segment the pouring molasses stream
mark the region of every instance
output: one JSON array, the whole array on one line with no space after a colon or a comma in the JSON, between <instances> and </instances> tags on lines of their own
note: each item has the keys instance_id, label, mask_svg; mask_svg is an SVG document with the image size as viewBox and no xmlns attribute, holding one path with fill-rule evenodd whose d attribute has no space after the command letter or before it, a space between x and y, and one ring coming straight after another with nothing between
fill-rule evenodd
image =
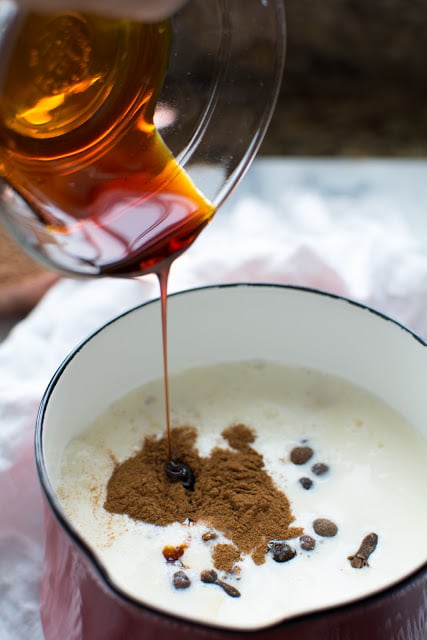
<instances>
[{"instance_id":1,"label":"pouring molasses stream","mask_svg":"<svg viewBox=\"0 0 427 640\"><path fill-rule=\"evenodd\" d=\"M183 166L211 153L220 120L217 111L227 107L220 93L235 85L232 34L240 8L230 1L208 11L201 0L190 0L170 19L146 22L69 10L28 11L16 8L5 17L1 46L2 60L0 94L0 201L3 220L14 237L35 258L52 269L68 275L97 277L106 276L133 278L151 273L157 276L160 288L166 423L168 438L168 459L164 467L168 478L190 490L194 487L194 474L182 461L174 460L169 403L167 334L167 291L170 266L194 241L255 156L270 118L281 79L284 58L282 2L251 2L264 15L269 12L268 25L272 32L263 34L271 58L263 81L265 94L253 99L252 118L242 134L230 139L231 149L213 150L214 159L205 164L210 171L218 163L220 179L211 197L203 181L197 184ZM217 21L218 41L206 59L213 60L206 88L196 77L193 95L184 97L183 108L175 97L189 88L172 82L170 69L182 59L188 64L189 41L184 42L180 29L197 41L200 21ZM202 112L191 124L184 148L178 151L176 131L184 129L183 119L191 112L189 96ZM161 134L157 123L163 116L172 117L172 125ZM184 82L181 67L177 79ZM196 101L203 95L202 108ZM245 63L238 59L235 67Z\"/></svg>"}]
</instances>

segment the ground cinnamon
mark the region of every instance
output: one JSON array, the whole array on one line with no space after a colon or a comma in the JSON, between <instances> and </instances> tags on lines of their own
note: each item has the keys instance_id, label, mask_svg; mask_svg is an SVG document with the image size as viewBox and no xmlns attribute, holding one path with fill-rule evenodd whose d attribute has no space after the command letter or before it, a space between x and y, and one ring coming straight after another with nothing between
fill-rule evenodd
<instances>
[{"instance_id":1,"label":"ground cinnamon","mask_svg":"<svg viewBox=\"0 0 427 640\"><path fill-rule=\"evenodd\" d=\"M116 466L108 483L106 500L104 506L109 512L129 515L135 519L162 526L175 522L193 521L201 522L225 535L237 550L234 559L242 554L250 554L257 565L265 561L268 540L296 538L303 533L302 528L289 526L294 520L289 501L285 494L277 488L264 466L263 457L251 445L255 440L255 433L245 425L237 424L224 430L222 436L229 446L215 447L207 457L201 457L196 448L197 429L190 427L180 427L173 430L174 458L190 466L195 476L194 491L188 491L179 483L169 483L164 468L169 453L166 438L146 437L140 452ZM231 561L218 551L217 560L220 569Z\"/></svg>"},{"instance_id":2,"label":"ground cinnamon","mask_svg":"<svg viewBox=\"0 0 427 640\"><path fill-rule=\"evenodd\" d=\"M214 566L218 569L227 573L231 573L242 556L239 551L235 546L231 544L220 543L215 545L212 551L212 558Z\"/></svg>"}]
</instances>

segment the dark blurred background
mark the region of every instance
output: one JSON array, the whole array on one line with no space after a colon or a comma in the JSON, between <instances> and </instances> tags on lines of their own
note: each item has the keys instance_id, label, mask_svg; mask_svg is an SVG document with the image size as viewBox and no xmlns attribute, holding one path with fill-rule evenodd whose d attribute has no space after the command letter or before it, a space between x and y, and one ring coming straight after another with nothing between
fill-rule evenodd
<instances>
[{"instance_id":1,"label":"dark blurred background","mask_svg":"<svg viewBox=\"0 0 427 640\"><path fill-rule=\"evenodd\" d=\"M427 154L427 0L285 0L287 12L287 64L278 106L261 150L263 155L334 156L361 157L369 156L425 158Z\"/></svg>"}]
</instances>

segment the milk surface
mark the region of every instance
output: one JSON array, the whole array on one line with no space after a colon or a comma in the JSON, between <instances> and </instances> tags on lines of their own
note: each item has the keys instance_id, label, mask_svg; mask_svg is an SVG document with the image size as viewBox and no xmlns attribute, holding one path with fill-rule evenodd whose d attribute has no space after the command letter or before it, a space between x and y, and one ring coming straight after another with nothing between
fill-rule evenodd
<instances>
[{"instance_id":1,"label":"milk surface","mask_svg":"<svg viewBox=\"0 0 427 640\"><path fill-rule=\"evenodd\" d=\"M287 541L298 553L290 562L276 563L268 553L264 564L256 566L249 556L240 562L240 574L224 578L241 592L240 598L231 598L220 587L200 582L200 571L212 568L211 545L200 538L207 528L203 523L177 523L163 527L135 521L126 516L108 513L103 507L107 483L116 464L137 453L146 434L164 434L163 379L147 384L115 403L77 439L68 444L64 457L58 495L66 513L80 534L94 550L115 584L125 593L150 606L200 622L240 629L262 628L292 616L346 602L374 592L407 575L426 561L427 515L425 500L427 465L427 440L374 396L339 379L309 370L258 361L210 366L185 371L170 378L172 426L191 425L198 429L197 445L201 456L208 455L214 446L228 447L220 433L231 424L242 423L253 429L257 437L252 446L263 455L266 469L291 502L296 525L317 541L314 551L302 551L297 539ZM192 582L189 589L175 590L171 576L182 567L166 562L161 551L167 545L179 545L186 541L190 543L181 559ZM378 546L363 569L354 569L347 558L356 552L364 536L371 532L378 534ZM339 527L336 537L323 538L314 533L312 523L317 518L329 518ZM290 462L290 450L306 442L315 451L311 460L301 467ZM318 477L310 471L316 461L329 465L329 472ZM306 491L298 481L303 475L313 478L313 487ZM226 540L219 531L215 544Z\"/></svg>"}]
</instances>

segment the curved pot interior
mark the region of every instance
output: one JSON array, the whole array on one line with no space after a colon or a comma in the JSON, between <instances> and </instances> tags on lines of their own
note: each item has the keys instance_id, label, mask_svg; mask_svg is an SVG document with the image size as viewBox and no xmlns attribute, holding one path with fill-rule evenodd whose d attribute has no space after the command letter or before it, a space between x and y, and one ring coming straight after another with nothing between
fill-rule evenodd
<instances>
[{"instance_id":1,"label":"curved pot interior","mask_svg":"<svg viewBox=\"0 0 427 640\"><path fill-rule=\"evenodd\" d=\"M235 285L200 289L169 296L168 304L169 346L169 364L171 373L190 367L217 363L259 359L313 368L342 378L373 393L398 412L427 438L427 351L423 342L398 324L368 309L344 299L308 290L269 285ZM43 401L38 427L40 446L38 465L44 487L63 519L67 520L55 498L55 490L58 484L62 454L69 441L85 430L98 415L117 399L146 382L163 376L162 350L159 301L155 301L130 311L102 328L71 354L52 380Z\"/></svg>"}]
</instances>

